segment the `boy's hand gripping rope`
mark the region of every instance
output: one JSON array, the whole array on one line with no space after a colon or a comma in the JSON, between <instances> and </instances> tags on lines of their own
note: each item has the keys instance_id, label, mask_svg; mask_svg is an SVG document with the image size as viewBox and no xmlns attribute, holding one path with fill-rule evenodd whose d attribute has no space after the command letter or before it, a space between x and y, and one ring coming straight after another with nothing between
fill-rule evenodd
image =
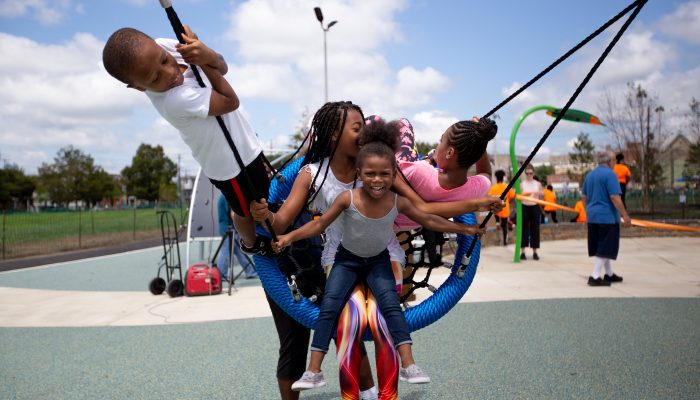
<instances>
[{"instance_id":1,"label":"boy's hand gripping rope","mask_svg":"<svg viewBox=\"0 0 700 400\"><path fill-rule=\"evenodd\" d=\"M244 178L243 180L249 191L254 194L255 199L260 199L247 173L244 172L244 164L235 146L228 130L221 116L216 116L217 123L220 126L229 145L232 150L237 163L241 171L240 174ZM172 6L172 0L158 0L163 7L170 22L177 39L180 43L185 44L182 34L185 33L184 28L178 16ZM203 80L196 65L190 64L190 67L200 87L206 87ZM276 235L269 220L266 220L265 223L274 241L276 241ZM243 209L249 208L249 204L240 204Z\"/></svg>"},{"instance_id":2,"label":"boy's hand gripping rope","mask_svg":"<svg viewBox=\"0 0 700 400\"><path fill-rule=\"evenodd\" d=\"M493 109L482 118L486 118L495 112L504 105L576 51L627 13L634 8L634 10L605 49L594 65L580 84L566 104L557 115L555 119L548 129L518 170L502 193L499 199L504 200L506 195L512 188L522 174L524 170L531 161L583 89L588 83L594 74L612 49L617 43L631 23L636 17L648 0L637 0L624 9L624 10L607 22L600 28L577 45L513 94ZM479 236L476 235L462 261L459 269L456 273L460 278L464 275L467 265ZM482 229L494 213L490 211L484 220L480 225Z\"/></svg>"}]
</instances>

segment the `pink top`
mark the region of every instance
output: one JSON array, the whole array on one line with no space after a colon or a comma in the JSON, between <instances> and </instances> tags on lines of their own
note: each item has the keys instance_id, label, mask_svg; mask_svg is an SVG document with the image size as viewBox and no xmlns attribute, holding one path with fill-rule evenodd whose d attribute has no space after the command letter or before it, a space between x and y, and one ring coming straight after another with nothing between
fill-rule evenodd
<instances>
[{"instance_id":1,"label":"pink top","mask_svg":"<svg viewBox=\"0 0 700 400\"><path fill-rule=\"evenodd\" d=\"M465 184L459 187L451 189L444 189L439 185L438 176L438 170L427 162L423 161L415 162L400 162L399 167L417 193L427 202L444 202L462 200L485 197L491 185L491 181L486 177L482 175L470 176ZM394 230L398 232L417 228L421 226L411 220L403 214L399 214L394 223Z\"/></svg>"}]
</instances>

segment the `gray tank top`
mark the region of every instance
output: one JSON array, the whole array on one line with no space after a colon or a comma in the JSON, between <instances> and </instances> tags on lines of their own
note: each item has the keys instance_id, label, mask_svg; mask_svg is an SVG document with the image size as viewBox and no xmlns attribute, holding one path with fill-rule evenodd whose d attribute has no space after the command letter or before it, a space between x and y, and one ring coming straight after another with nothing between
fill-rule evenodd
<instances>
[{"instance_id":1,"label":"gray tank top","mask_svg":"<svg viewBox=\"0 0 700 400\"><path fill-rule=\"evenodd\" d=\"M397 198L396 193L393 207L386 215L380 218L370 218L363 215L355 206L353 200L353 191L350 189L351 204L343 213L343 228L341 243L343 247L359 257L368 257L375 256L385 250L390 242L395 236L393 229L393 222L398 214L396 206Z\"/></svg>"}]
</instances>

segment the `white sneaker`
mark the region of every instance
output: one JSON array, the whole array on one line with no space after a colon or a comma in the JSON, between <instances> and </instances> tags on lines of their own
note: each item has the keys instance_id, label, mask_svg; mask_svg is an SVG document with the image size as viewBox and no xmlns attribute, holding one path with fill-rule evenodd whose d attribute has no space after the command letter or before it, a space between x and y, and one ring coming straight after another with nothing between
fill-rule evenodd
<instances>
[{"instance_id":1,"label":"white sneaker","mask_svg":"<svg viewBox=\"0 0 700 400\"><path fill-rule=\"evenodd\" d=\"M424 372L416 364L412 364L405 368L400 368L399 379L402 381L407 382L413 384L421 384L428 383L431 381L429 376Z\"/></svg>"},{"instance_id":2,"label":"white sneaker","mask_svg":"<svg viewBox=\"0 0 700 400\"><path fill-rule=\"evenodd\" d=\"M323 372L315 373L309 371L305 371L301 378L293 383L291 387L292 391L299 391L317 388L327 385L324 377Z\"/></svg>"}]
</instances>

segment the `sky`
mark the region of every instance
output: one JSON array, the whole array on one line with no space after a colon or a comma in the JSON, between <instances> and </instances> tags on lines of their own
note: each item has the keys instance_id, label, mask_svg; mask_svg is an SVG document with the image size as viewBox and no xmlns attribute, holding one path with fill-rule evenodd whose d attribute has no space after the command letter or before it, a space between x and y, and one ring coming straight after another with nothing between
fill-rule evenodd
<instances>
[{"instance_id":1,"label":"sky","mask_svg":"<svg viewBox=\"0 0 700 400\"><path fill-rule=\"evenodd\" d=\"M377 114L389 119L406 117L413 123L417 140L434 143L451 123L485 113L629 4L632 0L529 0L451 0L260 0L238 1L208 0L173 0L174 9L204 43L224 56L230 68L226 77L240 96L243 109L267 149L288 149L291 136L324 101L324 70L323 31L312 8L320 6L326 22L339 21L327 32L328 100L350 100L361 106L366 115ZM110 173L119 173L132 159L141 143L163 146L167 156L180 163L182 174L195 174L198 167L176 130L160 117L143 93L127 88L106 73L101 63L102 47L111 33L124 26L134 27L154 37L174 37L165 13L157 0L0 0L0 159L34 175L43 163L52 163L61 148L71 145L92 156L96 163ZM700 1L650 0L572 106L600 116L604 93L623 94L628 81L640 84L664 107L667 130L682 131L684 115L692 98L700 99ZM505 154L515 120L530 107L543 104L563 106L620 26L619 22L498 112L499 133L488 151ZM605 128L562 121L537 155L567 154L579 132L587 132L600 149L613 140ZM526 156L553 120L542 112L527 118L517 134L516 153Z\"/></svg>"}]
</instances>

